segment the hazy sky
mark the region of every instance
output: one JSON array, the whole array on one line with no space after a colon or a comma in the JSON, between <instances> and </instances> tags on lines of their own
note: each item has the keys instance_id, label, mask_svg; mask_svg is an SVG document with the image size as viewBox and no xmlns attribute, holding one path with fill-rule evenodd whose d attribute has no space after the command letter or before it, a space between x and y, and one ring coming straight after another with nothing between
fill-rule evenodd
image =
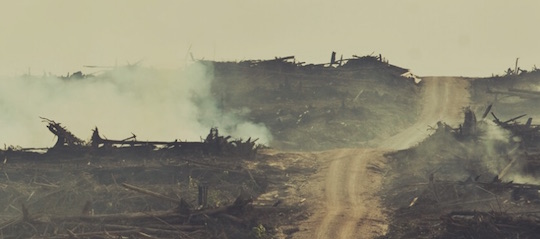
<instances>
[{"instance_id":1,"label":"hazy sky","mask_svg":"<svg viewBox=\"0 0 540 239\"><path fill-rule=\"evenodd\" d=\"M375 1L263 0L179 1L94 0L88 1L56 0L17 1L3 0L0 4L0 75L14 75L26 73L30 68L33 75L39 75L44 73L63 74L80 70L91 72L95 70L81 67L85 65L108 65L132 63L144 59L142 65L160 67L178 67L187 64L189 50L197 58L224 60L267 59L277 56L295 55L297 60L312 63L329 62L331 50L348 57L352 55L382 54L393 64L407 68L420 75L444 75L489 76L493 73L500 74L513 65L516 57L520 57L520 67L529 70L536 64L540 67L540 1L510 1L506 0L464 1L405 0L399 1Z\"/></svg>"}]
</instances>

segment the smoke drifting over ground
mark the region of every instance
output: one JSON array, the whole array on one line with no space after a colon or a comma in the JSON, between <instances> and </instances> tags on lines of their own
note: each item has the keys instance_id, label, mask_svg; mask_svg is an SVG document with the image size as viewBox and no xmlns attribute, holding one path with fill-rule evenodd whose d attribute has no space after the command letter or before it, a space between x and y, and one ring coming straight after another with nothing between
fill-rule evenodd
<instances>
[{"instance_id":1,"label":"smoke drifting over ground","mask_svg":"<svg viewBox=\"0 0 540 239\"><path fill-rule=\"evenodd\" d=\"M184 140L199 140L209 132L210 127L218 127L221 134L231 135L235 138L259 138L258 143L268 144L271 140L271 134L264 125L250 122L244 116L249 112L244 109L226 112L220 110L210 90L213 77L211 70L200 64L195 63L182 70L158 70L139 67L126 67L113 70L96 77L81 79L63 79L56 77L14 77L1 79L0 98L0 142L9 145L19 145L25 147L44 147L53 145L55 139L47 129L45 123L40 122L39 116L46 117L61 123L76 135L84 140L89 140L93 127L98 126L101 134L110 139L123 139L134 133L138 140L156 140L171 141L175 139Z\"/></svg>"},{"instance_id":2,"label":"smoke drifting over ground","mask_svg":"<svg viewBox=\"0 0 540 239\"><path fill-rule=\"evenodd\" d=\"M481 181L491 181L496 175L500 175L505 169L513 158L519 156L518 144L510 139L511 133L488 121L479 121L477 125L479 133L478 137L459 139L453 130L443 125L439 126L432 135L415 147L401 152L396 153L396 158L405 159L398 167L404 167L401 169L423 180L427 179L431 173L439 180L462 181L470 177L475 178L481 175ZM514 170L520 171L520 167L516 167L511 169L503 179L508 180Z\"/></svg>"}]
</instances>

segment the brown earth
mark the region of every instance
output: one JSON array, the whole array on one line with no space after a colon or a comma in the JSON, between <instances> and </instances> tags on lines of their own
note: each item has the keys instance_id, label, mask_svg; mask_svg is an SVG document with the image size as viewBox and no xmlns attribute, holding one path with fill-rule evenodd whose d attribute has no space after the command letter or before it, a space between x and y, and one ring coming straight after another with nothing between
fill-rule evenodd
<instances>
[{"instance_id":1,"label":"brown earth","mask_svg":"<svg viewBox=\"0 0 540 239\"><path fill-rule=\"evenodd\" d=\"M459 78L441 77L424 79L423 104L422 112L415 124L399 133L385 140L378 142L374 148L354 149L342 149L326 151L316 154L317 161L322 162L322 170L311 178L309 186L302 189L310 191L309 205L312 216L300 225L300 232L294 234L292 238L373 238L387 233L388 223L386 213L381 205L381 201L378 194L381 188L383 176L389 173L385 166L386 158L382 155L393 150L407 148L417 143L428 135L427 127L435 125L439 121L443 119L447 122L454 123L459 121L462 107L467 106L469 98L468 93L468 81Z\"/></svg>"}]
</instances>

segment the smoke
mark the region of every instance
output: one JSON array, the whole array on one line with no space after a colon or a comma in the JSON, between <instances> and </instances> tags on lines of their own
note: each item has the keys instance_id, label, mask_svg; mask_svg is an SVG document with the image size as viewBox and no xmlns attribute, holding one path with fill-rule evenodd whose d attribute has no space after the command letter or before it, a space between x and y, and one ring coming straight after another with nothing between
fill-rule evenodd
<instances>
[{"instance_id":1,"label":"smoke","mask_svg":"<svg viewBox=\"0 0 540 239\"><path fill-rule=\"evenodd\" d=\"M482 136L479 142L482 150L479 150L477 146L474 150L481 152L481 154L477 153L477 157L482 159L484 165L491 174L498 175L505 168L513 157L518 157L517 152L518 144L517 144L511 140L511 133L490 121L481 121L478 125L482 133Z\"/></svg>"},{"instance_id":2,"label":"smoke","mask_svg":"<svg viewBox=\"0 0 540 239\"><path fill-rule=\"evenodd\" d=\"M512 140L510 132L489 121L481 121L477 123L478 137L466 138L460 139L450 127L443 124L439 125L436 131L414 148L410 149L406 157L413 160L406 160L407 167L406 171L426 179L431 172L440 180L455 180L453 181L465 180L470 177L475 178L481 175L481 180L486 181L492 180L494 176L498 175L503 172L513 158L520 156L517 143ZM503 179L507 179L513 171L507 169L508 173Z\"/></svg>"},{"instance_id":3,"label":"smoke","mask_svg":"<svg viewBox=\"0 0 540 239\"><path fill-rule=\"evenodd\" d=\"M509 173L505 180L514 182L515 183L530 184L534 184L538 185L540 184L540 180L536 177L532 175L526 175L520 172L511 172L513 173Z\"/></svg>"},{"instance_id":4,"label":"smoke","mask_svg":"<svg viewBox=\"0 0 540 239\"><path fill-rule=\"evenodd\" d=\"M64 79L50 76L38 77L8 77L0 79L2 86L0 90L0 142L9 145L19 145L25 147L51 147L55 139L38 117L46 117L60 123L77 136L88 141L93 128L97 126L101 134L110 139L122 139L135 134L138 140L200 140L200 137L205 137L211 127L218 127L222 135L230 135L234 138L259 138L258 143L268 144L272 138L270 132L264 125L251 122L246 117L249 112L246 108L222 113L210 91L213 78L212 71L201 64L195 63L182 70L161 70L138 67L124 67L109 71L99 76L80 79Z\"/></svg>"},{"instance_id":5,"label":"smoke","mask_svg":"<svg viewBox=\"0 0 540 239\"><path fill-rule=\"evenodd\" d=\"M501 176L503 181L512 181L516 183L540 184L540 181L536 175L532 175L527 170L528 165L527 158L532 156L527 155L519 146L520 141L519 137L514 136L508 131L498 126L491 122L489 124L485 124L483 128L485 134L482 141L486 149L486 155L483 159L483 161L490 173Z\"/></svg>"}]
</instances>

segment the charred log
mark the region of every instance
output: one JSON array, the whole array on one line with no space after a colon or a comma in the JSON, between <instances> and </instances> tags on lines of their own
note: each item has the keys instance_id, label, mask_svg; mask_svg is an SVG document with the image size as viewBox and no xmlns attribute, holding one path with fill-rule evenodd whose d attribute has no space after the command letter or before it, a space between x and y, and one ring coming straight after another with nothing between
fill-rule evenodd
<instances>
[{"instance_id":1,"label":"charred log","mask_svg":"<svg viewBox=\"0 0 540 239\"><path fill-rule=\"evenodd\" d=\"M54 144L54 148L57 148L65 146L79 146L84 145L84 141L78 138L65 128L66 127L61 126L61 124L54 121L46 118L40 117L43 121L48 123L47 128L57 137L57 141L55 145Z\"/></svg>"}]
</instances>

